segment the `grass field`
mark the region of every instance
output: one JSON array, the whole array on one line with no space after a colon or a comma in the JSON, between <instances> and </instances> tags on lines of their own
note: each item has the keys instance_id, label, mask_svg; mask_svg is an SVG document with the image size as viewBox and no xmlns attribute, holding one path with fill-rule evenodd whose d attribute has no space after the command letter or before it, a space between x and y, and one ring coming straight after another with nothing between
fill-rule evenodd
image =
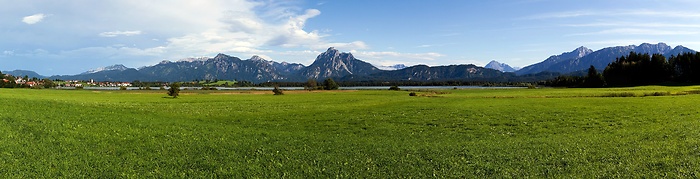
<instances>
[{"instance_id":1,"label":"grass field","mask_svg":"<svg viewBox=\"0 0 700 179\"><path fill-rule=\"evenodd\" d=\"M166 98L165 91L109 91L0 89L0 178L113 178L117 177L200 178L220 177L225 178L421 178L430 177L461 178L523 178L527 177L628 178L696 178L700 176L700 95L696 95L700 87L651 87L600 89L490 89L430 91L418 92L419 97L410 97L407 91L286 91L286 95L275 96L269 91L182 91L179 99Z\"/></svg>"}]
</instances>

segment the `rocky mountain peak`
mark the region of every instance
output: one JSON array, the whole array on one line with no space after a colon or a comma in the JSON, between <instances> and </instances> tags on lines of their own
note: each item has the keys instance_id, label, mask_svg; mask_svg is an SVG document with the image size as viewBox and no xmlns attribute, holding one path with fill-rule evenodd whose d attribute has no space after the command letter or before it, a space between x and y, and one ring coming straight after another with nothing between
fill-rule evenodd
<instances>
[{"instance_id":1,"label":"rocky mountain peak","mask_svg":"<svg viewBox=\"0 0 700 179\"><path fill-rule=\"evenodd\" d=\"M337 50L333 47L329 47L327 51L322 53L318 55L316 59L309 67L301 72L302 76L309 78L321 79L331 77L340 77L351 74L368 74L373 73L379 71L379 69L368 63L357 59L350 53L342 53Z\"/></svg>"},{"instance_id":2,"label":"rocky mountain peak","mask_svg":"<svg viewBox=\"0 0 700 179\"><path fill-rule=\"evenodd\" d=\"M320 63L323 64L334 64L342 66L354 59L355 59L353 55L350 53L341 52L334 48L335 47L329 47L327 51L320 54L319 54L314 62L314 64Z\"/></svg>"},{"instance_id":3,"label":"rocky mountain peak","mask_svg":"<svg viewBox=\"0 0 700 179\"><path fill-rule=\"evenodd\" d=\"M329 47L326 52L327 53L338 53L339 51L333 47Z\"/></svg>"},{"instance_id":4,"label":"rocky mountain peak","mask_svg":"<svg viewBox=\"0 0 700 179\"><path fill-rule=\"evenodd\" d=\"M213 58L217 59L221 59L224 58L222 59L231 58L231 56L221 53L218 53L220 54L216 54L218 55Z\"/></svg>"},{"instance_id":5,"label":"rocky mountain peak","mask_svg":"<svg viewBox=\"0 0 700 179\"><path fill-rule=\"evenodd\" d=\"M326 52L324 52L318 55L316 59L316 61L323 60L335 61L345 59L353 59L354 57L349 53L342 53L333 47L329 47Z\"/></svg>"},{"instance_id":6,"label":"rocky mountain peak","mask_svg":"<svg viewBox=\"0 0 700 179\"><path fill-rule=\"evenodd\" d=\"M516 69L512 67L507 64L498 62L499 61L493 60L487 64L487 65L483 67L486 68L497 70L503 72L512 72L516 71Z\"/></svg>"},{"instance_id":7,"label":"rocky mountain peak","mask_svg":"<svg viewBox=\"0 0 700 179\"><path fill-rule=\"evenodd\" d=\"M103 71L114 71L112 70L120 71L124 71L129 69L129 68L121 64L117 64L109 66L108 66L95 69L87 71L81 74L86 74L95 73Z\"/></svg>"},{"instance_id":8,"label":"rocky mountain peak","mask_svg":"<svg viewBox=\"0 0 700 179\"><path fill-rule=\"evenodd\" d=\"M201 61L205 61L209 59L209 57L197 57L195 58L184 58L177 61L178 62L192 62Z\"/></svg>"},{"instance_id":9,"label":"rocky mountain peak","mask_svg":"<svg viewBox=\"0 0 700 179\"><path fill-rule=\"evenodd\" d=\"M114 65L105 67L105 69L110 70L118 70L122 71L127 69L129 68L121 64L116 64Z\"/></svg>"},{"instance_id":10,"label":"rocky mountain peak","mask_svg":"<svg viewBox=\"0 0 700 179\"><path fill-rule=\"evenodd\" d=\"M252 56L249 60L254 61L266 61L265 59L257 55Z\"/></svg>"},{"instance_id":11,"label":"rocky mountain peak","mask_svg":"<svg viewBox=\"0 0 700 179\"><path fill-rule=\"evenodd\" d=\"M657 44L643 43L638 46L635 47L634 51L639 52L644 52L652 54L656 54L656 53L660 54L664 54L672 50L672 48L666 44L661 42Z\"/></svg>"},{"instance_id":12,"label":"rocky mountain peak","mask_svg":"<svg viewBox=\"0 0 700 179\"><path fill-rule=\"evenodd\" d=\"M594 51L586 47L582 46L580 47L579 47L572 52L576 52L578 54L577 57L580 58L593 52Z\"/></svg>"},{"instance_id":13,"label":"rocky mountain peak","mask_svg":"<svg viewBox=\"0 0 700 179\"><path fill-rule=\"evenodd\" d=\"M665 53L665 56L669 57L685 53L696 53L696 51L680 45L679 45L670 50L669 52Z\"/></svg>"}]
</instances>

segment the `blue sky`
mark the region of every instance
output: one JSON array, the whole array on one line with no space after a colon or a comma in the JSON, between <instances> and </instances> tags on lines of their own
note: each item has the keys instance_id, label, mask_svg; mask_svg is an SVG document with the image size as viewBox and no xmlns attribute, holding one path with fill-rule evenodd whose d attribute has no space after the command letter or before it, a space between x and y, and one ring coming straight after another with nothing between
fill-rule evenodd
<instances>
[{"instance_id":1,"label":"blue sky","mask_svg":"<svg viewBox=\"0 0 700 179\"><path fill-rule=\"evenodd\" d=\"M43 75L75 74L100 67L116 64L123 64L129 67L150 66L164 60L176 61L183 58L213 56L222 53L246 59L256 54L270 60L311 64L317 55L332 46L342 51L351 52L358 58L376 65L404 64L409 65L423 64L432 65L469 64L483 65L494 60L521 67L542 61L550 56L570 51L582 45L595 50L606 47L664 42L672 46L681 45L700 51L700 0L581 0L493 0L487 1L453 0L429 1L421 0L381 1L372 0L332 1L290 0L266 0L258 1L236 0L176 0L162 1L116 0L91 1L87 0L56 1L28 0L20 1L0 0L0 70L22 69L35 71Z\"/></svg>"}]
</instances>

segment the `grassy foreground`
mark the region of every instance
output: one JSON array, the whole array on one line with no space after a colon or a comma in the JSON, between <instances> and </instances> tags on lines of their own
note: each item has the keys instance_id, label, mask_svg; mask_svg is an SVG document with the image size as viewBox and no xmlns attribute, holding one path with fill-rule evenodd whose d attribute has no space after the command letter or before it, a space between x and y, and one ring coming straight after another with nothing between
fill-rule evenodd
<instances>
[{"instance_id":1,"label":"grassy foreground","mask_svg":"<svg viewBox=\"0 0 700 179\"><path fill-rule=\"evenodd\" d=\"M287 95L273 96L271 92L201 91L182 91L179 99L164 98L166 92L0 89L0 178L6 178L93 178L138 177L188 178L211 177L234 178L258 177L263 178L381 178L428 177L469 178L578 177L582 178L637 177L654 178L661 177L700 178L700 95L694 95L700 87L653 87L602 89L519 89L497 90L447 90L439 92L419 92L420 97L410 97L406 91L349 91L317 92L287 91Z\"/></svg>"}]
</instances>

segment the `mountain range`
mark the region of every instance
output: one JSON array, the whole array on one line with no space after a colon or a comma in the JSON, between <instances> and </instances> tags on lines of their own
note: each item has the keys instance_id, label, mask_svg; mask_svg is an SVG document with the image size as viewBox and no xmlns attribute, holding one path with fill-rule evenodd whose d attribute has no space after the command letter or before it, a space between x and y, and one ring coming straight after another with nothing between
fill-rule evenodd
<instances>
[{"instance_id":1,"label":"mountain range","mask_svg":"<svg viewBox=\"0 0 700 179\"><path fill-rule=\"evenodd\" d=\"M490 81L499 82L516 81L514 73L506 73L493 69L476 66L472 64L466 65L455 65L430 67L426 65L418 65L398 70L386 71L365 75L351 75L341 78L342 81L446 81L450 80L465 81Z\"/></svg>"},{"instance_id":2,"label":"mountain range","mask_svg":"<svg viewBox=\"0 0 700 179\"><path fill-rule=\"evenodd\" d=\"M654 54L662 54L668 58L673 55L677 55L683 53L694 53L697 51L679 45L673 48L664 43L653 44L643 43L638 46L634 45L624 46L609 47L594 51L582 46L570 52L563 53L559 55L553 55L543 61L523 68L515 72L517 75L532 74L543 72L556 72L564 74L588 69L592 65L599 70L603 70L610 63L616 60L616 58L627 55L631 52Z\"/></svg>"},{"instance_id":3,"label":"mountain range","mask_svg":"<svg viewBox=\"0 0 700 179\"><path fill-rule=\"evenodd\" d=\"M279 62L271 61L255 56L245 60L224 54L219 54L212 58L207 57L183 59L175 62L169 61L163 61L155 65L137 68L129 68L123 65L116 65L100 68L75 75L66 75L46 77L52 79L111 81L182 81L205 80L230 80L249 81L255 83L278 81L295 81L300 82L309 79L320 79L331 78L348 81L424 81L447 80L478 81L517 81L548 78L562 74L567 74L587 69L591 64L600 70L617 58L628 54L632 52L653 54L657 53L668 56L695 51L682 46L671 47L663 43L654 44L644 43L640 45L609 47L594 51L583 46L559 55L553 55L541 62L527 66L518 70L506 64L492 61L484 67L472 65L454 65L429 67L425 65L418 65L409 67L399 64L388 68L383 65L381 69L371 64L356 58L350 53L341 52L332 47L317 56L314 62L308 66L296 63ZM31 71L21 70L4 72L15 76L44 77Z\"/></svg>"}]
</instances>

